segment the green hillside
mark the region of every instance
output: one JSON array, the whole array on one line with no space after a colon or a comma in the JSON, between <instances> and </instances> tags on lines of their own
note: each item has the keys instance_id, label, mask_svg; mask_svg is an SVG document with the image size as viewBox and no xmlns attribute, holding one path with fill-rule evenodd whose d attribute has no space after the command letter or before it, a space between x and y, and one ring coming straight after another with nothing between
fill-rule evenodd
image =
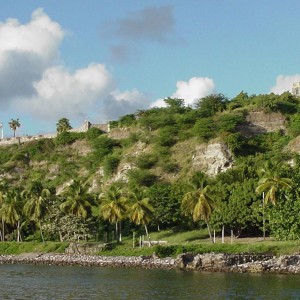
<instances>
[{"instance_id":1,"label":"green hillside","mask_svg":"<svg viewBox=\"0 0 300 300\"><path fill-rule=\"evenodd\" d=\"M111 132L105 133L94 127L83 133L74 133L62 129L56 138L39 140L26 143L0 147L0 196L1 240L34 240L65 241L80 240L107 241L115 240L118 234L131 235L133 231L138 235L163 229L176 231L193 230L207 227L218 232L224 227L227 235L233 232L235 236L261 236L265 227L266 234L279 239L300 239L299 162L300 100L289 93L262 95L252 95L242 92L233 99L228 99L222 94L210 95L199 100L194 108L185 107L182 99L165 99L166 107L139 111L110 122Z\"/></svg>"}]
</instances>

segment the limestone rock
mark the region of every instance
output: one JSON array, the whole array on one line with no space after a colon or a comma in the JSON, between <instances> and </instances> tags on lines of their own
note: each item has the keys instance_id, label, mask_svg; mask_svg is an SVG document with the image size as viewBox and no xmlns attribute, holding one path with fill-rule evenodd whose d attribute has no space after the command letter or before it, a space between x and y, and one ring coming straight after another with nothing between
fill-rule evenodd
<instances>
[{"instance_id":1,"label":"limestone rock","mask_svg":"<svg viewBox=\"0 0 300 300\"><path fill-rule=\"evenodd\" d=\"M231 168L233 163L233 157L228 147L223 143L217 142L219 143L214 143L197 145L195 155L194 153L193 158L192 164L194 169L201 171L205 173L210 176L214 176Z\"/></svg>"}]
</instances>

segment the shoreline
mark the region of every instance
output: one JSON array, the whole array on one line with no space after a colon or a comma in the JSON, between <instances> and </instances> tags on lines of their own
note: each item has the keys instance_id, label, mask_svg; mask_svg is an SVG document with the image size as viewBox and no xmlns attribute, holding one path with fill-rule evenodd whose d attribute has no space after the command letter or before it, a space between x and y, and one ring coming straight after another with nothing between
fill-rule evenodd
<instances>
[{"instance_id":1,"label":"shoreline","mask_svg":"<svg viewBox=\"0 0 300 300\"><path fill-rule=\"evenodd\" d=\"M236 254L214 253L197 254L187 253L179 255L175 258L159 258L155 255L149 256L109 256L87 255L77 255L50 253L28 253L17 255L0 255L0 264L23 264L46 265L71 266L83 266L129 268L158 269L167 270L207 271L214 272L258 273L285 274L300 274L300 255L298 254L281 256L277 257L265 254Z\"/></svg>"}]
</instances>

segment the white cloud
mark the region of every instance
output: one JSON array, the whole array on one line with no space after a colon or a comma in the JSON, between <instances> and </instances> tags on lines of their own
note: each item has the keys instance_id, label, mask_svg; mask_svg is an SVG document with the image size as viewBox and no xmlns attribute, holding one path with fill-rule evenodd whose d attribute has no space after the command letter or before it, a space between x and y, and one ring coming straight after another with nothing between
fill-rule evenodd
<instances>
[{"instance_id":1,"label":"white cloud","mask_svg":"<svg viewBox=\"0 0 300 300\"><path fill-rule=\"evenodd\" d=\"M299 74L295 74L295 75L286 76L282 75L277 76L276 80L276 84L270 90L270 92L272 92L276 94L281 94L284 92L293 90L292 89L292 87L293 83L298 82L300 82L300 76Z\"/></svg>"},{"instance_id":2,"label":"white cloud","mask_svg":"<svg viewBox=\"0 0 300 300\"><path fill-rule=\"evenodd\" d=\"M21 24L15 19L9 19L4 23L0 23L0 103L8 104L17 98L23 96L28 96L33 95L35 91L33 86L33 82L40 79L44 71L53 61L59 54L58 49L65 34L59 24L53 21L40 9L34 11L30 22L26 24Z\"/></svg>"},{"instance_id":3,"label":"white cloud","mask_svg":"<svg viewBox=\"0 0 300 300\"><path fill-rule=\"evenodd\" d=\"M189 81L185 82L186 81L178 81L176 85L177 89L175 93L170 97L174 98L183 99L186 106L194 104L196 100L200 99L213 93L215 89L215 85L213 80L207 77L192 77ZM159 99L151 104L151 107L167 107L163 99Z\"/></svg>"},{"instance_id":4,"label":"white cloud","mask_svg":"<svg viewBox=\"0 0 300 300\"><path fill-rule=\"evenodd\" d=\"M24 52L25 54L29 52L38 54L45 59L52 59L57 55L57 51L61 41L65 35L59 24L53 21L44 13L42 9L38 9L33 12L31 20L28 24L22 25L15 19L9 19L4 23L0 23L0 55L8 51Z\"/></svg>"},{"instance_id":5,"label":"white cloud","mask_svg":"<svg viewBox=\"0 0 300 300\"><path fill-rule=\"evenodd\" d=\"M137 109L146 107L149 102L146 96L137 90L125 91L120 91L116 88L112 74L106 68L104 64L92 63L87 67L70 72L64 65L58 63L60 45L65 35L60 25L52 20L41 8L33 12L31 19L27 24L21 24L15 19L9 19L0 24L0 103L13 109L15 113L26 113L42 121L56 121L63 116L77 121L92 116L98 122L118 117L125 113L131 113Z\"/></svg>"},{"instance_id":6,"label":"white cloud","mask_svg":"<svg viewBox=\"0 0 300 300\"><path fill-rule=\"evenodd\" d=\"M186 105L190 105L194 104L195 100L199 99L213 93L215 88L215 85L213 80L207 77L192 77L188 82L182 81L178 81L176 85L177 86L177 90L176 91L172 96L174 98L184 99Z\"/></svg>"},{"instance_id":7,"label":"white cloud","mask_svg":"<svg viewBox=\"0 0 300 300\"><path fill-rule=\"evenodd\" d=\"M164 101L164 99L157 99L155 102L151 103L150 107L167 107L167 105Z\"/></svg>"},{"instance_id":8,"label":"white cloud","mask_svg":"<svg viewBox=\"0 0 300 300\"><path fill-rule=\"evenodd\" d=\"M49 68L44 72L42 79L34 84L36 95L33 97L18 101L18 106L25 110L29 111L35 115L47 119L57 119L61 117L76 118L85 115L89 110L94 108L94 107L101 98L106 97L113 90L114 86L113 80L111 75L106 69L104 65L98 64L91 64L86 68L78 70L72 74L70 73L64 68L60 66Z\"/></svg>"}]
</instances>

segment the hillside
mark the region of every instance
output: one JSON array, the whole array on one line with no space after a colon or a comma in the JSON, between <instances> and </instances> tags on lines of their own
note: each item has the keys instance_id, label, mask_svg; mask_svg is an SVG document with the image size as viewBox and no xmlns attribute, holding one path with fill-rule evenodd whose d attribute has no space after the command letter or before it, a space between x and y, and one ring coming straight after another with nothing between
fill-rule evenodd
<instances>
[{"instance_id":1,"label":"hillside","mask_svg":"<svg viewBox=\"0 0 300 300\"><path fill-rule=\"evenodd\" d=\"M105 193L113 186L118 186L127 191L133 190L137 187L146 187L154 213L150 226L153 230L158 226L165 228L181 228L192 229L199 226L199 222L184 214L181 203L183 197L189 190L191 181L206 182L212 187L212 193L218 204L209 221L215 230L220 230L224 225L228 233L232 229L237 237L243 232L248 235L258 234L262 229L262 214L261 203L262 195L255 192L261 178L274 172L283 178L290 178L295 189L284 194L277 186L276 194L278 205L265 207L268 211L267 232L279 238L297 238L300 234L298 223L294 220L288 221L295 226L292 233L290 228L280 228L287 225L274 222L274 218L280 218L280 214L289 210L288 205L293 206L293 214L298 212L298 185L298 161L300 125L300 103L298 98L286 93L279 96L273 94L249 96L242 91L238 96L230 100L220 94L209 96L199 100L195 108L185 107L181 99L166 99L167 108L154 108L124 116L110 123L111 130L107 134L96 128L91 128L85 132L78 133L66 131L51 139L46 139L0 147L0 175L3 195L8 190L31 190L33 183L48 189L57 197L61 195L60 200L53 200L62 217L69 215L84 220L85 226L84 233L93 237L96 231L102 235L113 228L109 226L109 218L106 222L97 208L101 203L97 196ZM67 197L66 193L75 180L88 186L88 192L94 201L87 213L88 217L74 212L62 214L62 205ZM46 236L50 239L58 239L58 235L46 227L60 214L53 209L50 216L40 217L45 223ZM23 225L23 235L36 234L38 225L30 223ZM143 230L128 220L124 224L124 229L127 233L134 228ZM12 238L16 233L15 223L6 221ZM289 200L283 202L287 194Z\"/></svg>"}]
</instances>

